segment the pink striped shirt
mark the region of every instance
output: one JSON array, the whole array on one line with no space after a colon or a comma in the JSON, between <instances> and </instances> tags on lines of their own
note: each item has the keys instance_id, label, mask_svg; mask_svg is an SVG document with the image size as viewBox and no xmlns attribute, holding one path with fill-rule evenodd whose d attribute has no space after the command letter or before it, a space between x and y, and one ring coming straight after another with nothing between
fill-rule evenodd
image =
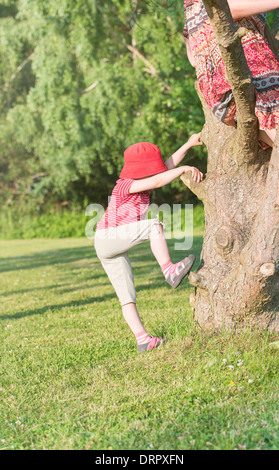
<instances>
[{"instance_id":1,"label":"pink striped shirt","mask_svg":"<svg viewBox=\"0 0 279 470\"><path fill-rule=\"evenodd\" d=\"M108 207L101 220L97 223L96 230L105 229L135 222L144 219L150 203L150 191L146 191L130 194L129 191L131 186L134 181L133 179L118 179L112 193Z\"/></svg>"}]
</instances>

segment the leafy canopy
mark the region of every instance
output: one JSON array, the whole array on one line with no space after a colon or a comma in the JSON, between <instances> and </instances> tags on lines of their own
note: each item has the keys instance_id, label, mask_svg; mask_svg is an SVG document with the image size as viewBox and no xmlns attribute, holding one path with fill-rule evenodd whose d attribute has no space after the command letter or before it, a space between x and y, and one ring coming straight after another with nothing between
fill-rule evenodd
<instances>
[{"instance_id":1,"label":"leafy canopy","mask_svg":"<svg viewBox=\"0 0 279 470\"><path fill-rule=\"evenodd\" d=\"M1 85L0 102L0 150L1 198L8 203L33 203L43 208L46 204L66 200L72 203L98 202L105 203L123 165L123 150L137 141L150 141L158 145L166 158L187 140L190 134L201 129L203 122L203 112L194 88L195 72L187 60L183 35L183 6L177 1L166 2L126 0L51 0L47 2L40 0L3 0L0 6L0 75ZM180 181L176 181L163 189L164 197L185 198L185 187ZM205 162L205 152L201 148L189 154L193 164L200 165L197 158Z\"/></svg>"}]
</instances>

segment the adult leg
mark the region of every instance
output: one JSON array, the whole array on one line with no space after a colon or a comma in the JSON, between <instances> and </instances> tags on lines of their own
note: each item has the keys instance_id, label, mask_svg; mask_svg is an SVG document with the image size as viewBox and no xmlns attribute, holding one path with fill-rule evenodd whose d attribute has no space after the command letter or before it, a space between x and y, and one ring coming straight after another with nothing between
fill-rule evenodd
<instances>
[{"instance_id":1,"label":"adult leg","mask_svg":"<svg viewBox=\"0 0 279 470\"><path fill-rule=\"evenodd\" d=\"M266 143L267 144L271 147L273 147L275 139L277 129L265 130L260 129L259 134L259 139Z\"/></svg>"}]
</instances>

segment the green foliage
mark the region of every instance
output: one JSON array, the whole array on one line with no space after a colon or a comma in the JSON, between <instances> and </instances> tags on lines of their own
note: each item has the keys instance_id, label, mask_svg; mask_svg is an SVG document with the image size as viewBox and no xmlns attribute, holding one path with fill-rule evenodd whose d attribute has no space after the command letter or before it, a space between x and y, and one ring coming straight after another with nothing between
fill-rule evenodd
<instances>
[{"instance_id":1,"label":"green foliage","mask_svg":"<svg viewBox=\"0 0 279 470\"><path fill-rule=\"evenodd\" d=\"M53 209L48 212L33 214L26 213L18 214L10 208L0 215L0 239L22 239L45 238L85 237L85 226L89 219L85 217L84 212L77 210L70 211L61 209L57 211L53 210Z\"/></svg>"},{"instance_id":2,"label":"green foliage","mask_svg":"<svg viewBox=\"0 0 279 470\"><path fill-rule=\"evenodd\" d=\"M85 230L88 224L89 237L93 236L93 231L102 214L97 215L95 211L89 215L85 215L85 209L77 208L70 210L66 208L51 209L42 213L37 210L37 214L15 211L10 208L8 208L0 214L0 239L4 240L19 239L48 238L85 237ZM194 207L193 218L193 227L203 227L204 223L204 212L202 204ZM173 221L173 230L185 231L185 233L191 232L191 227L185 227L184 209L182 205L182 210L181 221ZM155 217L154 213L152 216Z\"/></svg>"},{"instance_id":3,"label":"green foliage","mask_svg":"<svg viewBox=\"0 0 279 470\"><path fill-rule=\"evenodd\" d=\"M2 92L0 96L0 150L1 200L13 206L28 203L31 209L45 209L48 203L65 202L82 205L86 198L93 202L105 203L122 167L124 149L136 141L148 140L158 144L166 158L185 142L191 133L200 130L203 122L203 114L194 87L195 73L187 60L183 35L183 7L177 2L171 2L163 8L158 2L70 0L54 1L31 0L11 1L5 0L0 15L0 81ZM170 198L181 195L181 200L185 200L185 187L179 180L157 193L159 197ZM197 157L204 161L206 153L200 148L189 156L194 162Z\"/></svg>"}]
</instances>

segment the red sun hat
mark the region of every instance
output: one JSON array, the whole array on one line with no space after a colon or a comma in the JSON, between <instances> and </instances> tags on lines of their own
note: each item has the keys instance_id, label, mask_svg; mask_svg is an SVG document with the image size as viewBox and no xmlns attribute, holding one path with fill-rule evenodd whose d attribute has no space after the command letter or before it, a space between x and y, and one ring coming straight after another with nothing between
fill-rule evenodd
<instances>
[{"instance_id":1,"label":"red sun hat","mask_svg":"<svg viewBox=\"0 0 279 470\"><path fill-rule=\"evenodd\" d=\"M151 176L169 170L163 161L160 149L155 145L151 143L145 142L141 142L133 145L127 148L124 153L124 165L119 178L132 178L139 179Z\"/></svg>"}]
</instances>

